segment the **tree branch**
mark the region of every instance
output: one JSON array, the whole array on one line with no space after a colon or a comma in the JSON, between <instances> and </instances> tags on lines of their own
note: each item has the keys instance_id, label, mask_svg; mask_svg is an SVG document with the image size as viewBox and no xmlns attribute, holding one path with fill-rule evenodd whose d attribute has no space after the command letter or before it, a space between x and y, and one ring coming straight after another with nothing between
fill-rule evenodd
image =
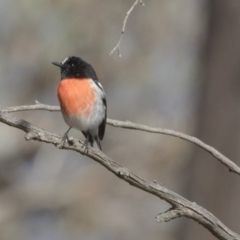
<instances>
[{"instance_id":1,"label":"tree branch","mask_svg":"<svg viewBox=\"0 0 240 240\"><path fill-rule=\"evenodd\" d=\"M161 216L163 220L172 219L179 215L192 219L208 229L213 235L222 240L240 240L240 236L229 229L218 219L205 209L195 203L193 203L168 189L154 182L147 181L141 178L115 162L99 150L89 147L89 151L86 155L100 164L113 173L119 178L127 182L131 185L143 190L164 200L171 204L173 209L179 209L175 212L171 212L175 210L170 210L171 216L167 218L166 214ZM39 128L24 120L18 119L0 111L0 121L8 125L22 130L27 133L25 137L28 140L33 140L52 144L59 148L63 149L72 150L82 154L84 153L83 144L81 141L73 138L62 147L62 137L54 133L49 132Z\"/></svg>"},{"instance_id":2,"label":"tree branch","mask_svg":"<svg viewBox=\"0 0 240 240\"><path fill-rule=\"evenodd\" d=\"M163 213L160 213L156 218L156 220L158 223L167 222L179 217L184 216L183 213L184 212L182 208L172 208Z\"/></svg>"},{"instance_id":3,"label":"tree branch","mask_svg":"<svg viewBox=\"0 0 240 240\"><path fill-rule=\"evenodd\" d=\"M117 49L118 53L118 56L121 57L120 45L122 40L123 35L125 32L126 24L129 17L129 16L133 10L136 6L138 4L142 4L140 5L145 6L142 0L136 0L132 6L131 7L126 14L125 19L124 17L123 25L121 33L120 38L117 44L110 53L111 56Z\"/></svg>"},{"instance_id":4,"label":"tree branch","mask_svg":"<svg viewBox=\"0 0 240 240\"><path fill-rule=\"evenodd\" d=\"M107 118L107 124L112 126L114 127L118 127L127 129L138 130L146 132L162 134L171 136L179 138L185 140L194 144L198 146L208 152L218 160L229 169L229 171L233 172L239 175L240 175L240 167L238 166L232 161L210 145L208 145L195 137L186 134L171 130L167 129L160 128L156 128L143 125L134 123L129 121L120 121ZM4 109L0 110L1 111L5 113L15 112L19 111L36 110L61 111L59 106L53 106L42 104L35 100L36 104L32 105L28 105L22 106L11 107Z\"/></svg>"}]
</instances>

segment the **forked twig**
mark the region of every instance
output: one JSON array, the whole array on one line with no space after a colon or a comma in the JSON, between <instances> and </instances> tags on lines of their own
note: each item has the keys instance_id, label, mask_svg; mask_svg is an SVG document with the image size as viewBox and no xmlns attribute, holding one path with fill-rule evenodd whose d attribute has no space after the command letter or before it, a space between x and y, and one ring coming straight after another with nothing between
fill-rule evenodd
<instances>
[{"instance_id":1,"label":"forked twig","mask_svg":"<svg viewBox=\"0 0 240 240\"><path fill-rule=\"evenodd\" d=\"M124 34L125 32L126 24L129 17L129 16L133 10L136 6L137 4L141 4L142 6L146 6L145 5L142 0L136 0L132 6L131 7L126 14L125 19L124 17L123 25L121 33L120 38L117 44L110 53L111 56L117 49L118 53L118 56L121 57L120 45Z\"/></svg>"}]
</instances>

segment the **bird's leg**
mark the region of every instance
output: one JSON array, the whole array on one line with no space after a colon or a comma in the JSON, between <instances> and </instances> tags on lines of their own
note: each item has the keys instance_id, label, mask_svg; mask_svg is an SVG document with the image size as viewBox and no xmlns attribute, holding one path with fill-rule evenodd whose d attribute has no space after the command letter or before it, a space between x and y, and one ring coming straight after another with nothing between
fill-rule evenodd
<instances>
[{"instance_id":1,"label":"bird's leg","mask_svg":"<svg viewBox=\"0 0 240 240\"><path fill-rule=\"evenodd\" d=\"M82 147L84 147L84 156L87 152L88 154L88 150L89 138L90 136L89 131L87 131L86 136L86 138Z\"/></svg>"},{"instance_id":2,"label":"bird's leg","mask_svg":"<svg viewBox=\"0 0 240 240\"><path fill-rule=\"evenodd\" d=\"M62 145L64 145L67 140L68 142L68 133L71 129L73 127L69 127L69 128L64 134L62 140Z\"/></svg>"}]
</instances>

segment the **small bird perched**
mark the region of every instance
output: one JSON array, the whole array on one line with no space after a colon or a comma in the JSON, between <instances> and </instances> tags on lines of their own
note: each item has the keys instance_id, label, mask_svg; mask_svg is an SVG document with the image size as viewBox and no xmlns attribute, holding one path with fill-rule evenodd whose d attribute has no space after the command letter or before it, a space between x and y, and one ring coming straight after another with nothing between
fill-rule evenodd
<instances>
[{"instance_id":1,"label":"small bird perched","mask_svg":"<svg viewBox=\"0 0 240 240\"><path fill-rule=\"evenodd\" d=\"M95 141L101 151L102 150L100 140L102 140L104 136L106 123L107 111L106 97L104 91L92 66L88 63L78 57L71 56L66 58L62 63L56 62L51 63L61 68L61 80L58 86L57 92L63 117L69 128L63 137L64 143L68 138L68 133L72 127L81 131L86 139L84 143L85 151L83 152L87 152L89 143L93 146Z\"/></svg>"}]
</instances>

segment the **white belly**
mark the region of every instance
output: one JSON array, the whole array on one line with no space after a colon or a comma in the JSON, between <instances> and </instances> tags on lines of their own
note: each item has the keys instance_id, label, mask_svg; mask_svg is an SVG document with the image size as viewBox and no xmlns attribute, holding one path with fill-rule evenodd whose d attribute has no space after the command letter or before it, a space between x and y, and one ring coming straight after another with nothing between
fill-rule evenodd
<instances>
[{"instance_id":1,"label":"white belly","mask_svg":"<svg viewBox=\"0 0 240 240\"><path fill-rule=\"evenodd\" d=\"M63 117L65 121L68 125L81 131L88 131L93 135L97 135L98 133L98 128L105 116L105 110L104 106L95 105L94 109L90 115L85 115L81 114L68 116L64 115L63 116Z\"/></svg>"}]
</instances>

